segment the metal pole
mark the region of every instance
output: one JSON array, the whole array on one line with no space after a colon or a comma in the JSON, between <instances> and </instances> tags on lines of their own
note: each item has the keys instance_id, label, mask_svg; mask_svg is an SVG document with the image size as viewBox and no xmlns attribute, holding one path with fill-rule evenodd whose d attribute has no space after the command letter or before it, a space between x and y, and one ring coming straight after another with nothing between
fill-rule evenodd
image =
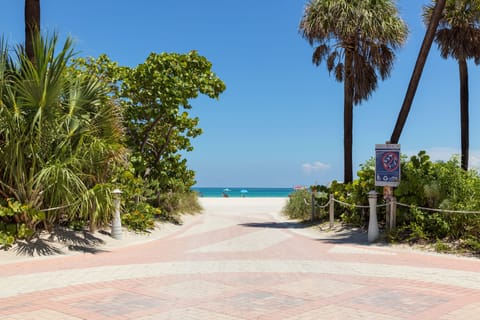
<instances>
[{"instance_id":1,"label":"metal pole","mask_svg":"<svg viewBox=\"0 0 480 320\"><path fill-rule=\"evenodd\" d=\"M368 193L368 197L370 209L370 213L368 231L368 242L372 242L378 239L379 233L379 232L376 209L377 201L377 193L373 190Z\"/></svg>"},{"instance_id":2,"label":"metal pole","mask_svg":"<svg viewBox=\"0 0 480 320\"><path fill-rule=\"evenodd\" d=\"M332 229L334 225L334 195L332 194L330 194L329 207L329 215L330 229Z\"/></svg>"},{"instance_id":3,"label":"metal pole","mask_svg":"<svg viewBox=\"0 0 480 320\"><path fill-rule=\"evenodd\" d=\"M122 237L122 229L120 213L120 203L122 191L118 189L116 189L112 191L112 192L114 200L114 207L115 209L112 222L111 236L115 239L121 239Z\"/></svg>"}]
</instances>

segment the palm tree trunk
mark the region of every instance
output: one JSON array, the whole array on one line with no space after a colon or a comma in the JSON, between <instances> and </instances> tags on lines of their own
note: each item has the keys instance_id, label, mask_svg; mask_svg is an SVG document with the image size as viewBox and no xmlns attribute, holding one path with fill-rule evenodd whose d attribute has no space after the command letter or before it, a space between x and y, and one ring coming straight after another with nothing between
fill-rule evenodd
<instances>
[{"instance_id":1,"label":"palm tree trunk","mask_svg":"<svg viewBox=\"0 0 480 320\"><path fill-rule=\"evenodd\" d=\"M435 36L436 31L445 6L446 0L438 0L433 13L420 50L408 88L394 129L390 139L390 143L396 144L399 140L402 131L404 127L416 92L425 63Z\"/></svg>"},{"instance_id":2,"label":"palm tree trunk","mask_svg":"<svg viewBox=\"0 0 480 320\"><path fill-rule=\"evenodd\" d=\"M344 90L344 183L349 183L353 181L352 147L353 143L352 133L353 129L353 77L352 73L353 55L350 50L346 50L345 55L345 67Z\"/></svg>"},{"instance_id":3,"label":"palm tree trunk","mask_svg":"<svg viewBox=\"0 0 480 320\"><path fill-rule=\"evenodd\" d=\"M463 170L468 170L469 153L469 99L468 76L468 71L466 59L459 59L460 90L460 104L461 126L461 166Z\"/></svg>"},{"instance_id":4,"label":"palm tree trunk","mask_svg":"<svg viewBox=\"0 0 480 320\"><path fill-rule=\"evenodd\" d=\"M34 60L33 39L34 35L40 31L40 0L25 0L25 13L24 11L25 17L25 47L26 53L28 58L32 61Z\"/></svg>"}]
</instances>

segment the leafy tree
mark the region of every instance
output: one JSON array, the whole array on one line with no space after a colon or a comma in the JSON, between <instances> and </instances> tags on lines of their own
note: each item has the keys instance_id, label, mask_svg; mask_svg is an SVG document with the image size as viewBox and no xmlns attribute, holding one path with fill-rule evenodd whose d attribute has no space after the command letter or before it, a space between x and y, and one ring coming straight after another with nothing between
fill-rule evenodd
<instances>
[{"instance_id":1,"label":"leafy tree","mask_svg":"<svg viewBox=\"0 0 480 320\"><path fill-rule=\"evenodd\" d=\"M122 80L121 96L125 108L124 116L127 121L128 143L133 152L134 157L142 160L136 162L137 173L147 177L151 175L156 178L162 178L164 183L166 178L162 171L167 171L170 175L180 169L180 174L189 174L183 168L183 160L177 155L180 150L193 151L190 140L203 132L198 126L199 119L190 117L188 112L192 107L189 100L198 97L199 93L207 95L211 98L218 98L219 94L225 89L224 83L211 72L211 63L193 51L187 54L165 53L160 54L152 53L145 62L132 69L124 69ZM188 180L185 181L189 189Z\"/></svg>"},{"instance_id":2,"label":"leafy tree","mask_svg":"<svg viewBox=\"0 0 480 320\"><path fill-rule=\"evenodd\" d=\"M460 103L461 125L461 165L464 170L468 170L469 146L469 97L468 74L467 59L473 58L476 64L480 63L480 0L447 0L436 34L435 39L439 47L441 56L445 59L451 57L457 60L459 68L460 82ZM430 23L437 1L433 0L431 4L424 7L424 20L426 24Z\"/></svg>"},{"instance_id":3,"label":"leafy tree","mask_svg":"<svg viewBox=\"0 0 480 320\"><path fill-rule=\"evenodd\" d=\"M126 143L131 152L131 161L133 165L135 177L144 179L151 189L155 190L157 204L164 201L164 194L188 191L195 182L194 172L189 169L181 151L192 151L191 139L201 134L202 130L198 127L199 119L191 117L188 112L192 107L190 101L202 94L215 99L225 90L225 85L211 70L212 64L204 57L199 55L195 50L187 54L167 53L152 53L145 62L134 68L119 66L104 55L96 59L78 60L78 68L94 74L110 85L110 95L120 103L127 132Z\"/></svg>"},{"instance_id":4,"label":"leafy tree","mask_svg":"<svg viewBox=\"0 0 480 320\"><path fill-rule=\"evenodd\" d=\"M388 77L393 65L395 49L404 43L407 33L407 28L404 22L399 18L397 8L391 0L311 0L305 9L304 15L300 23L300 29L304 38L308 40L310 44L315 46L312 61L317 65L325 61L329 72L333 72L337 81L344 83L344 181L348 183L353 181L352 156L352 145L353 107L369 97L377 87L378 75L383 80Z\"/></svg>"}]
</instances>

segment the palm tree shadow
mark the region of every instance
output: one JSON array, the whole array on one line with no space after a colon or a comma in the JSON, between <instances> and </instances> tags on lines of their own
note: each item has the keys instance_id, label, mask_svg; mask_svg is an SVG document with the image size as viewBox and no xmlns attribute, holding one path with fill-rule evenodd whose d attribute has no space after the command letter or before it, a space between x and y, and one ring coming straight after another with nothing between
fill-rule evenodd
<instances>
[{"instance_id":1,"label":"palm tree shadow","mask_svg":"<svg viewBox=\"0 0 480 320\"><path fill-rule=\"evenodd\" d=\"M46 256L58 254L66 254L62 250L58 248L51 242L47 240L37 237L28 240L18 241L13 249L12 249L17 255L32 256L32 257L36 255L41 256Z\"/></svg>"},{"instance_id":2,"label":"palm tree shadow","mask_svg":"<svg viewBox=\"0 0 480 320\"><path fill-rule=\"evenodd\" d=\"M12 250L18 255L31 256L38 256L61 255L66 254L62 247L68 250L94 254L106 251L96 248L106 242L87 231L76 231L63 228L57 228L49 234L48 237L43 237L39 235L27 240L18 241Z\"/></svg>"}]
</instances>

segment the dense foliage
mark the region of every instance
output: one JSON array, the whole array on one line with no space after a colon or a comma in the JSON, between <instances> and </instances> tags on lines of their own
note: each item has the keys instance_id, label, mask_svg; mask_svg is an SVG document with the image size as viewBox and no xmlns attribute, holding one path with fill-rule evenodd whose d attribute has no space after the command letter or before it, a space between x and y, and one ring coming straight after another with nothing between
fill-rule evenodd
<instances>
[{"instance_id":1,"label":"dense foliage","mask_svg":"<svg viewBox=\"0 0 480 320\"><path fill-rule=\"evenodd\" d=\"M42 230L52 231L58 225L82 230L87 225L91 230L108 225L112 218L113 208L112 189L122 189L123 222L130 230L143 231L153 228L156 218L179 222L178 212L198 212L199 206L195 195L189 191L194 182L194 172L189 169L181 152L192 151L191 140L203 132L198 126L199 118L189 117L190 102L201 93L216 99L226 86L211 70L211 62L193 51L187 54L151 54L146 61L135 68L120 67L105 56L94 59L73 59L71 41L67 40L59 52L56 36L48 39L39 36L34 39L34 60L29 60L21 46L12 53L4 42L0 48L0 193L0 247L9 247L16 239L27 238Z\"/></svg>"},{"instance_id":2,"label":"dense foliage","mask_svg":"<svg viewBox=\"0 0 480 320\"><path fill-rule=\"evenodd\" d=\"M387 235L390 241L403 241L419 243L435 243L438 250L452 249L480 253L480 175L474 170L466 171L462 169L457 156L448 161L432 162L426 152L422 151L408 159L404 155L401 170L401 184L393 193L400 205L397 206L397 228ZM358 208L357 205L368 206L368 192L375 189L379 195L379 203L383 202L381 195L383 189L374 186L374 169L375 161L371 159L362 165L358 173L358 178L348 185L333 181L329 187L321 186L312 186L316 191L320 188L334 195L335 199L351 205L344 205L335 203L335 214L342 222L366 227L368 223L368 209ZM285 209L286 214L292 218L306 220L311 218L311 206L302 205L304 199L310 199L308 192L302 191L293 195ZM385 224L385 208L378 208L378 218L381 225ZM440 209L435 211L426 209ZM327 199L321 202L326 203Z\"/></svg>"},{"instance_id":3,"label":"dense foliage","mask_svg":"<svg viewBox=\"0 0 480 320\"><path fill-rule=\"evenodd\" d=\"M17 48L12 55L5 43L0 49L0 170L1 174L0 193L3 198L0 203L0 245L12 243L15 238L29 237L39 227L50 230L57 224L68 224L74 220L89 224L92 229L106 223L111 218L112 202L109 185L115 167L122 164L126 150L122 143L123 129L118 108L105 97L106 87L94 77L87 74L73 76L68 70L67 64L72 55L71 43L68 39L57 54L57 37L49 39L37 37L34 41L35 60L30 61L21 48Z\"/></svg>"},{"instance_id":4,"label":"dense foliage","mask_svg":"<svg viewBox=\"0 0 480 320\"><path fill-rule=\"evenodd\" d=\"M216 99L225 89L225 85L211 70L212 65L207 59L194 51L187 54L151 53L145 62L134 68L119 66L104 55L94 59L77 59L75 68L83 72L95 74L110 88L108 95L120 104L126 128L125 142L131 152L129 173L130 177L121 181L127 191L127 199L140 197L151 205L173 214L178 210L181 198L189 197L190 187L195 183L194 172L188 168L187 163L181 152L193 151L191 140L201 134L202 130L198 126L199 118L190 116L188 112L192 107L191 100L203 94ZM138 188L129 187L133 178ZM128 192L134 188L134 192Z\"/></svg>"},{"instance_id":5,"label":"dense foliage","mask_svg":"<svg viewBox=\"0 0 480 320\"><path fill-rule=\"evenodd\" d=\"M311 219L311 204L308 202L311 197L310 192L306 189L302 189L298 190L291 194L289 200L283 210L283 211L289 218L294 219L298 219L304 221Z\"/></svg>"}]
</instances>

